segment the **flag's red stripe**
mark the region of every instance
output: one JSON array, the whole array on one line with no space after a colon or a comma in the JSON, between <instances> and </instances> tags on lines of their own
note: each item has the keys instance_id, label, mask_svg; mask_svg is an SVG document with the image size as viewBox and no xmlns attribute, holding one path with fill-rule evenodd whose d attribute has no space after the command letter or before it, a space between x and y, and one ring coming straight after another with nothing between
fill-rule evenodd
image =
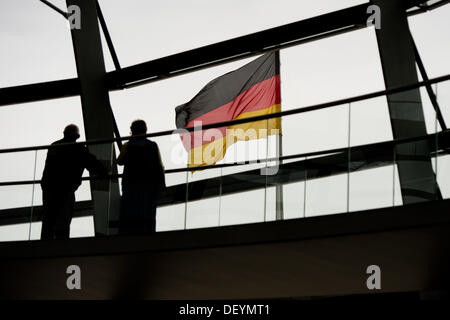
<instances>
[{"instance_id":1,"label":"flag's red stripe","mask_svg":"<svg viewBox=\"0 0 450 320\"><path fill-rule=\"evenodd\" d=\"M188 123L187 127L194 127L194 122L201 121L203 126L204 125L216 122L233 120L242 113L264 109L276 104L280 104L281 97L280 96L280 75L275 75L275 76L254 85L238 96L232 101L200 116ZM225 133L225 128L222 129Z\"/></svg>"},{"instance_id":2,"label":"flag's red stripe","mask_svg":"<svg viewBox=\"0 0 450 320\"><path fill-rule=\"evenodd\" d=\"M204 125L216 122L232 120L242 114L247 112L265 109L276 104L280 104L280 74L256 84L252 86L247 90L238 96L232 101L200 116L190 122L186 127L192 127L199 122ZM226 127L216 128L183 134L182 139L184 147L188 150L196 146L211 142L216 139L220 139L226 135ZM189 147L189 141L191 142Z\"/></svg>"},{"instance_id":3,"label":"flag's red stripe","mask_svg":"<svg viewBox=\"0 0 450 320\"><path fill-rule=\"evenodd\" d=\"M193 132L186 133L181 135L182 142L184 146L187 151L195 147L207 144L226 136L227 134L226 130L229 128L225 127L221 127L219 128L215 128L204 130L197 130ZM273 113L277 105L279 109L281 104L277 104L263 109L243 113L237 117L238 119L243 116L250 117L258 113L262 114L266 114ZM242 126L248 129L249 126L255 125L262 121L257 121L247 124L243 124L232 126L234 130ZM263 119L264 127L266 124Z\"/></svg>"},{"instance_id":4,"label":"flag's red stripe","mask_svg":"<svg viewBox=\"0 0 450 320\"><path fill-rule=\"evenodd\" d=\"M197 146L203 145L219 139L225 136L227 127L222 127L220 128L216 128L199 131L182 134L181 137L182 142L186 150L189 150ZM190 146L189 144L190 141Z\"/></svg>"},{"instance_id":5,"label":"flag's red stripe","mask_svg":"<svg viewBox=\"0 0 450 320\"><path fill-rule=\"evenodd\" d=\"M230 102L198 117L189 123L186 127L193 127L195 122L199 122L203 125L217 122L233 120L241 114L252 111L261 110L276 104L280 104L280 76L277 75L254 85ZM194 132L187 134L182 134L182 141L187 151L195 146L204 144L220 138L226 135L226 127L222 127Z\"/></svg>"}]
</instances>

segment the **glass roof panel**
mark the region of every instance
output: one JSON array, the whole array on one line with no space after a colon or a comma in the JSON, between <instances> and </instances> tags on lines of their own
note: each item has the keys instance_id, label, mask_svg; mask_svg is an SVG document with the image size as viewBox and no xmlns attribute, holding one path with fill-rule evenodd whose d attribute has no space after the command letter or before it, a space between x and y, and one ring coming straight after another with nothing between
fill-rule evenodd
<instances>
[{"instance_id":1,"label":"glass roof panel","mask_svg":"<svg viewBox=\"0 0 450 320\"><path fill-rule=\"evenodd\" d=\"M308 18L367 2L363 0L347 0L343 1L327 0L308 1L288 0L275 1L271 0L254 0L248 1L234 0L222 1L196 0L184 1L170 0L155 2L143 0L120 1L114 0L101 0L100 4L120 60L124 67L226 40Z\"/></svg>"},{"instance_id":2,"label":"glass roof panel","mask_svg":"<svg viewBox=\"0 0 450 320\"><path fill-rule=\"evenodd\" d=\"M76 77L76 68L69 26L65 19L58 13L39 1L17 0L13 1L0 1L0 38L1 42L0 59L0 87L4 87ZM58 7L65 9L64 5Z\"/></svg>"}]
</instances>

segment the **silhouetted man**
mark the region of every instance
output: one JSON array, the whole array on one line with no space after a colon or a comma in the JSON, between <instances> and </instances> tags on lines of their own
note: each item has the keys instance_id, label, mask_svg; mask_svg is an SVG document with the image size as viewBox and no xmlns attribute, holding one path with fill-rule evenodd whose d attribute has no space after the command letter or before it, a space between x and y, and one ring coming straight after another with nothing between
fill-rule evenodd
<instances>
[{"instance_id":1,"label":"silhouetted man","mask_svg":"<svg viewBox=\"0 0 450 320\"><path fill-rule=\"evenodd\" d=\"M47 155L45 166L41 182L41 186L43 191L43 217L42 224L41 239L60 239L69 238L70 232L70 226L73 214L75 201L75 192L81 184L81 179L84 169L88 169L90 173L104 176L108 173L105 168L88 150L86 146L82 145L69 145L49 149ZM64 138L53 143L53 145L75 142L80 137L78 126L71 124L64 129Z\"/></svg>"},{"instance_id":2,"label":"silhouetted man","mask_svg":"<svg viewBox=\"0 0 450 320\"><path fill-rule=\"evenodd\" d=\"M157 194L165 188L164 168L161 159L159 149L156 143L138 135L144 135L147 131L146 123L142 120L135 120L131 126L131 135L136 137L131 139L123 146L117 161L118 165L124 165L122 184L122 195L120 213L120 222L119 233L123 234L155 232L156 224L156 216Z\"/></svg>"}]
</instances>

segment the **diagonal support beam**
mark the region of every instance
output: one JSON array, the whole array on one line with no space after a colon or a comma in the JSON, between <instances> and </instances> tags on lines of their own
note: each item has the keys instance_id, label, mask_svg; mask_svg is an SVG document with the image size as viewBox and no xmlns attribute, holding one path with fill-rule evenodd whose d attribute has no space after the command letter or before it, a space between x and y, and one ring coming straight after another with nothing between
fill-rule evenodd
<instances>
[{"instance_id":1,"label":"diagonal support beam","mask_svg":"<svg viewBox=\"0 0 450 320\"><path fill-rule=\"evenodd\" d=\"M381 10L381 28L376 30L376 34L386 88L390 88L418 82L418 78L416 70L414 49L410 34L404 2L400 0L372 0L372 3L379 6ZM433 194L435 199L443 199L437 184L430 157L431 147L427 141L417 141L399 145L394 149L402 193L403 204L406 204L430 200L419 195L423 194ZM394 139L399 139L417 136L422 136L427 134L422 103L419 89L413 89L404 92L388 95L388 104L393 135Z\"/></svg>"},{"instance_id":2,"label":"diagonal support beam","mask_svg":"<svg viewBox=\"0 0 450 320\"><path fill-rule=\"evenodd\" d=\"M111 55L111 57L115 66L116 70L121 70L121 68L112 40L108 30L107 25L102 12L101 9L100 5L97 0L97 11L99 19L100 24L106 41Z\"/></svg>"},{"instance_id":3,"label":"diagonal support beam","mask_svg":"<svg viewBox=\"0 0 450 320\"><path fill-rule=\"evenodd\" d=\"M67 19L68 14L50 2L46 0L39 0L43 3L60 14L65 18Z\"/></svg>"},{"instance_id":4,"label":"diagonal support beam","mask_svg":"<svg viewBox=\"0 0 450 320\"><path fill-rule=\"evenodd\" d=\"M438 120L442 130L446 130L447 128L445 121L440 108L435 94L434 93L430 84L429 84L425 86L430 100L436 113L436 116ZM423 81L428 81L429 79L427 74L422 60L416 45L413 38L411 33L411 37L415 55L417 65L421 74Z\"/></svg>"}]
</instances>

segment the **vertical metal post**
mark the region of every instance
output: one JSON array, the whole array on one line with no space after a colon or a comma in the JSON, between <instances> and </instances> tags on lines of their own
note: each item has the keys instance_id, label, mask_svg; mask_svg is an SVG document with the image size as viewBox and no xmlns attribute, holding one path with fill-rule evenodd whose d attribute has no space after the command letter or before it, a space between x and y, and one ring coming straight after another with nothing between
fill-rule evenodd
<instances>
[{"instance_id":1,"label":"vertical metal post","mask_svg":"<svg viewBox=\"0 0 450 320\"><path fill-rule=\"evenodd\" d=\"M283 220L284 218L283 197L283 185L277 182L276 187L276 220ZM278 165L279 169L282 163L282 160L279 160L282 155L282 136L281 131L277 136L277 143L276 148Z\"/></svg>"},{"instance_id":2,"label":"vertical metal post","mask_svg":"<svg viewBox=\"0 0 450 320\"><path fill-rule=\"evenodd\" d=\"M114 120L110 105L109 94L106 84L104 60L98 23L97 8L96 0L66 0L67 7L76 6L80 7L80 29L74 28L71 31L77 69L81 90L81 99L86 139L109 139L114 137ZM96 235L106 235L111 234L109 227L108 210L110 219L118 219L120 198L118 179L110 181L91 181L91 190L95 208L94 221ZM117 174L114 149L109 144L105 145L95 145L88 148L107 167L112 174Z\"/></svg>"},{"instance_id":3,"label":"vertical metal post","mask_svg":"<svg viewBox=\"0 0 450 320\"><path fill-rule=\"evenodd\" d=\"M349 103L348 106L348 142L347 163L348 169L347 176L347 212L350 212L350 184L351 164L351 103Z\"/></svg>"},{"instance_id":4,"label":"vertical metal post","mask_svg":"<svg viewBox=\"0 0 450 320\"><path fill-rule=\"evenodd\" d=\"M276 220L284 220L283 195L283 185L278 183L276 185ZM282 156L282 135L281 126L282 118L280 118L280 131L277 137L277 141L276 150L277 154L278 168L280 169L282 162L283 161L279 160ZM280 61L280 51L275 51L276 59L276 69L277 67L276 74L280 74L280 88L281 84ZM280 105L281 103L281 87L280 89Z\"/></svg>"},{"instance_id":5,"label":"vertical metal post","mask_svg":"<svg viewBox=\"0 0 450 320\"><path fill-rule=\"evenodd\" d=\"M32 186L32 190L31 207L30 219L29 230L28 240L31 240L31 236L33 220L34 203L35 187L36 183L34 182ZM36 179L36 175L37 159L38 150L35 150L34 162L33 177L33 181L37 180Z\"/></svg>"},{"instance_id":6,"label":"vertical metal post","mask_svg":"<svg viewBox=\"0 0 450 320\"><path fill-rule=\"evenodd\" d=\"M266 163L265 161L266 170L267 170L269 163L267 160L268 159L269 141L269 119L267 119L266 122ZM267 184L268 182L267 173L264 178L265 178L264 198L264 217L263 221L266 222L267 216Z\"/></svg>"}]
</instances>

